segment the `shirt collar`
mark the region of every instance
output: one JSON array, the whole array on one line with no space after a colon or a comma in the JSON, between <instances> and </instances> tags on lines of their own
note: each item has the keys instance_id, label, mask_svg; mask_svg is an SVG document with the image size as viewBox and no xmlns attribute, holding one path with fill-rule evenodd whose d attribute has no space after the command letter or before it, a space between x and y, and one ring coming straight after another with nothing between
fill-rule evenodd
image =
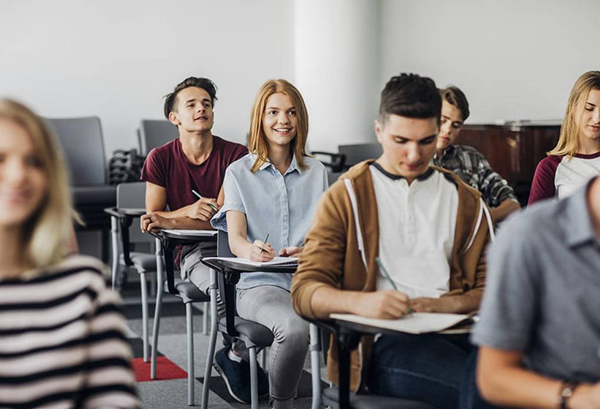
<instances>
[{"instance_id":1,"label":"shirt collar","mask_svg":"<svg viewBox=\"0 0 600 409\"><path fill-rule=\"evenodd\" d=\"M371 166L375 167L377 170L390 179L395 181L396 180L405 179L403 176L399 175L392 174L386 171L381 165L376 162L372 162ZM416 180L423 181L427 179L433 174L434 170L434 169L430 166L423 174L416 178Z\"/></svg>"},{"instance_id":2,"label":"shirt collar","mask_svg":"<svg viewBox=\"0 0 600 409\"><path fill-rule=\"evenodd\" d=\"M451 144L445 149L441 156L438 156L436 151L435 155L434 153L434 158L436 159L440 159L448 155L449 156L453 155L456 149L455 145Z\"/></svg>"},{"instance_id":3,"label":"shirt collar","mask_svg":"<svg viewBox=\"0 0 600 409\"><path fill-rule=\"evenodd\" d=\"M300 174L302 174L302 170L299 167L296 158L295 154L293 154L292 160L289 167L288 168L284 175L285 175L294 171L296 171ZM265 161L259 168L259 170L263 170L269 167L273 167L273 170L277 171L272 163L268 161ZM252 155L252 160L255 161L258 155L254 154L250 154Z\"/></svg>"},{"instance_id":4,"label":"shirt collar","mask_svg":"<svg viewBox=\"0 0 600 409\"><path fill-rule=\"evenodd\" d=\"M567 242L572 247L597 240L597 234L593 225L589 209L587 205L587 192L591 181L584 186L580 188L572 195L565 200L566 212L565 217L562 221L565 228Z\"/></svg>"}]
</instances>

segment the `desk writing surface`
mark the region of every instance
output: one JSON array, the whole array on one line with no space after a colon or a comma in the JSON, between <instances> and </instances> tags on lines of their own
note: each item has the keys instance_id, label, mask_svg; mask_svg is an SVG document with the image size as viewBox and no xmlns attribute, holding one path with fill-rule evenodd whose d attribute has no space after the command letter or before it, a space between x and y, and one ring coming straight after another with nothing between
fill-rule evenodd
<instances>
[{"instance_id":1,"label":"desk writing surface","mask_svg":"<svg viewBox=\"0 0 600 409\"><path fill-rule=\"evenodd\" d=\"M217 230L204 230L182 229L165 229L161 231L169 235L182 236L189 236L208 237L212 237L217 235Z\"/></svg>"},{"instance_id":2,"label":"desk writing surface","mask_svg":"<svg viewBox=\"0 0 600 409\"><path fill-rule=\"evenodd\" d=\"M275 257L272 261L262 262L253 261L247 258L227 257L207 257L206 260L217 260L226 261L230 263L237 264L245 266L264 267L269 266L298 266L298 258L292 257Z\"/></svg>"},{"instance_id":3,"label":"desk writing surface","mask_svg":"<svg viewBox=\"0 0 600 409\"><path fill-rule=\"evenodd\" d=\"M471 316L463 314L427 313L414 313L398 319L386 320L388 319L378 319L359 316L351 314L331 314L330 318L335 320L346 321L366 326L413 334L418 334L436 332L441 332L457 325L471 320Z\"/></svg>"}]
</instances>

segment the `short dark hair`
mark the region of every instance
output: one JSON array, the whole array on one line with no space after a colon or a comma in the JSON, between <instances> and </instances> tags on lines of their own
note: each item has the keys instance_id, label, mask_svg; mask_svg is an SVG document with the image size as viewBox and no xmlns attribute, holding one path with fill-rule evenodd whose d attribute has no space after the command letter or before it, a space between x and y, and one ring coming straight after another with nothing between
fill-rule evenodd
<instances>
[{"instance_id":1,"label":"short dark hair","mask_svg":"<svg viewBox=\"0 0 600 409\"><path fill-rule=\"evenodd\" d=\"M411 118L427 119L435 117L440 123L442 99L434 81L430 78L412 74L403 73L398 76L392 77L387 83L381 93L379 113L380 120L385 121L390 114Z\"/></svg>"},{"instance_id":2,"label":"short dark hair","mask_svg":"<svg viewBox=\"0 0 600 409\"><path fill-rule=\"evenodd\" d=\"M217 88L213 81L209 79L201 77L188 77L176 86L172 93L165 95L164 114L167 119L169 119L169 115L174 109L176 100L178 93L184 89L191 87L196 87L204 89L209 95L211 99L211 103L214 107L214 104L217 99L216 94Z\"/></svg>"},{"instance_id":3,"label":"short dark hair","mask_svg":"<svg viewBox=\"0 0 600 409\"><path fill-rule=\"evenodd\" d=\"M468 101L464 93L456 86L451 85L439 91L443 99L460 110L463 118L463 122L468 118L470 114Z\"/></svg>"}]
</instances>

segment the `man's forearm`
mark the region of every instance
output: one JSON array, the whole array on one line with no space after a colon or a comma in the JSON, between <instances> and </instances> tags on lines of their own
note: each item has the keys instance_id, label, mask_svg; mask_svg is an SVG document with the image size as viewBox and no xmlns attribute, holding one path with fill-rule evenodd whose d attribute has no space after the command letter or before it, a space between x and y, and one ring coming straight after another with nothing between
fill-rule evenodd
<instances>
[{"instance_id":1,"label":"man's forearm","mask_svg":"<svg viewBox=\"0 0 600 409\"><path fill-rule=\"evenodd\" d=\"M206 230L213 230L213 228L209 221L202 221L198 219L193 219L186 216L174 216L174 212L153 212L167 219L168 221L168 226L165 228L174 229L183 229Z\"/></svg>"},{"instance_id":2,"label":"man's forearm","mask_svg":"<svg viewBox=\"0 0 600 409\"><path fill-rule=\"evenodd\" d=\"M446 313L467 314L475 312L479 309L482 297L482 292L478 291L472 291L466 294L446 296L438 299L437 307L435 312Z\"/></svg>"},{"instance_id":3,"label":"man's forearm","mask_svg":"<svg viewBox=\"0 0 600 409\"><path fill-rule=\"evenodd\" d=\"M498 206L490 210L494 223L498 223L504 220L507 216L516 211L520 209L520 204L512 199L506 199Z\"/></svg>"},{"instance_id":4,"label":"man's forearm","mask_svg":"<svg viewBox=\"0 0 600 409\"><path fill-rule=\"evenodd\" d=\"M319 318L328 319L330 314L336 313L359 314L357 310L357 300L362 293L355 291L350 291L340 290L336 288L328 287L319 287L314 293L311 300L311 308Z\"/></svg>"}]
</instances>

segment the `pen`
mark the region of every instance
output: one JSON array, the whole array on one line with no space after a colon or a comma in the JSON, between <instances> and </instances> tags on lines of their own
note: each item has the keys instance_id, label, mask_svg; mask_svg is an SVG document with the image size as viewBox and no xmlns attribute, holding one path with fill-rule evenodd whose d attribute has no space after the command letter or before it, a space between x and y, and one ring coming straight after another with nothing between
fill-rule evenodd
<instances>
[{"instance_id":1,"label":"pen","mask_svg":"<svg viewBox=\"0 0 600 409\"><path fill-rule=\"evenodd\" d=\"M387 279L391 284L394 289L394 290L398 291L398 290L397 286L383 265L382 260L378 257L376 257L376 262L380 270ZM411 307L409 305L408 313L406 314L411 315L413 311Z\"/></svg>"},{"instance_id":2,"label":"pen","mask_svg":"<svg viewBox=\"0 0 600 409\"><path fill-rule=\"evenodd\" d=\"M263 244L266 244L269 237L269 236L268 232L267 234L264 240L263 239ZM261 254L263 254L261 253L265 250L261 247L260 255Z\"/></svg>"},{"instance_id":3,"label":"pen","mask_svg":"<svg viewBox=\"0 0 600 409\"><path fill-rule=\"evenodd\" d=\"M202 199L203 198L198 192L193 189L192 188L192 193L196 195L199 199ZM213 210L218 211L217 208L213 205L209 203L209 205Z\"/></svg>"}]
</instances>

